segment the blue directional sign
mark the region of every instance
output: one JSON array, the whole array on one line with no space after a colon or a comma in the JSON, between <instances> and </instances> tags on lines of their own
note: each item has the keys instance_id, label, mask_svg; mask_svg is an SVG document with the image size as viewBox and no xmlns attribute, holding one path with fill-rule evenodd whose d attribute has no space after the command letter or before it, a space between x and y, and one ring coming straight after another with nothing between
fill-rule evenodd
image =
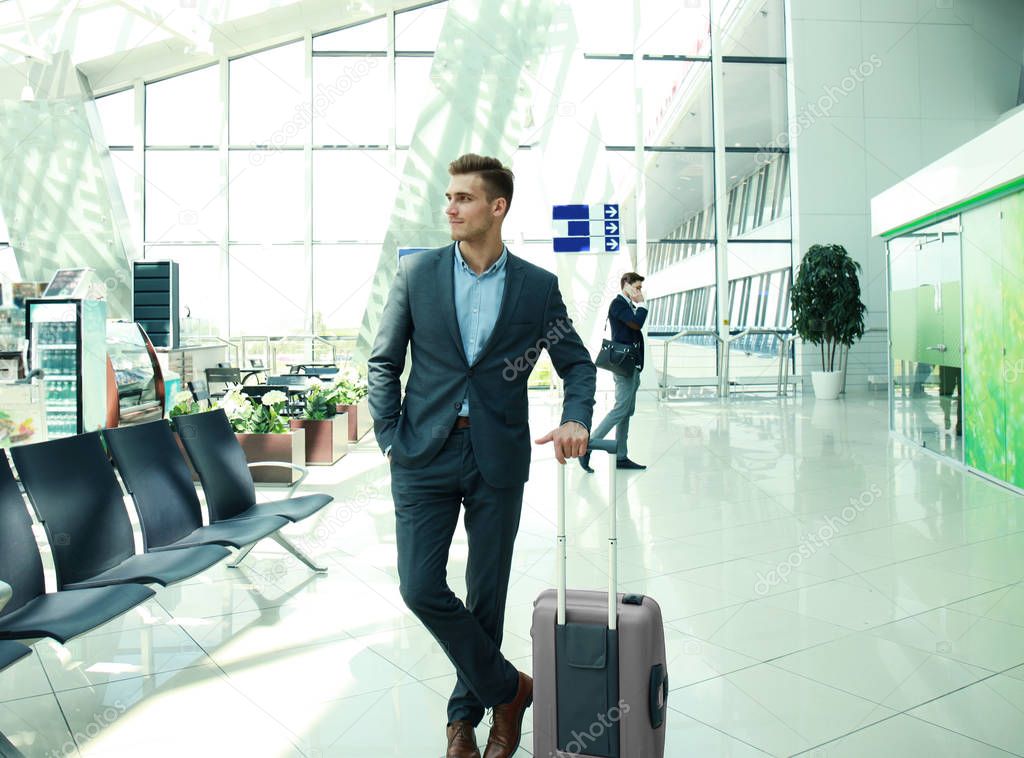
<instances>
[{"instance_id":1,"label":"blue directional sign","mask_svg":"<svg viewBox=\"0 0 1024 758\"><path fill-rule=\"evenodd\" d=\"M619 251L621 244L621 224L619 216L619 204L577 204L555 205L552 210L553 232L553 248L555 253L613 253Z\"/></svg>"},{"instance_id":2,"label":"blue directional sign","mask_svg":"<svg viewBox=\"0 0 1024 758\"><path fill-rule=\"evenodd\" d=\"M559 253L569 253L590 252L590 236L587 237L555 237L553 240L554 252Z\"/></svg>"}]
</instances>

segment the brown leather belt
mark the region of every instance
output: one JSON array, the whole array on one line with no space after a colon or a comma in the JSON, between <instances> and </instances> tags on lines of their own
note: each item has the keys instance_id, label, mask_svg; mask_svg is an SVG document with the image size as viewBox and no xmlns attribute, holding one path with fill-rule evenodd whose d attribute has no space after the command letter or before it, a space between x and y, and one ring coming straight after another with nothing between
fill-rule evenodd
<instances>
[{"instance_id":1,"label":"brown leather belt","mask_svg":"<svg viewBox=\"0 0 1024 758\"><path fill-rule=\"evenodd\" d=\"M458 416L455 421L454 428L456 430L467 429L470 425L470 420L468 416Z\"/></svg>"}]
</instances>

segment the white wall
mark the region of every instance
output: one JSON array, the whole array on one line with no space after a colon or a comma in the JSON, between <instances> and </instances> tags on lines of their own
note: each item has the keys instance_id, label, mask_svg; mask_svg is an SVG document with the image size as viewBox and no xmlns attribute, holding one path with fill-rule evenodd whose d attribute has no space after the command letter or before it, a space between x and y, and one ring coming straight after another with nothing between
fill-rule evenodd
<instances>
[{"instance_id":1,"label":"white wall","mask_svg":"<svg viewBox=\"0 0 1024 758\"><path fill-rule=\"evenodd\" d=\"M1021 42L1024 37L1024 3L1019 0L790 0L792 39L790 66L792 108L790 134L793 151L794 259L814 243L841 242L863 266L862 279L869 326L884 327L886 322L884 243L870 236L870 198L992 126L999 115L1015 106L1021 66ZM865 387L867 375L885 373L887 341L876 336L857 345L850 355L848 388ZM817 350L805 349L804 374L816 367Z\"/></svg>"}]
</instances>

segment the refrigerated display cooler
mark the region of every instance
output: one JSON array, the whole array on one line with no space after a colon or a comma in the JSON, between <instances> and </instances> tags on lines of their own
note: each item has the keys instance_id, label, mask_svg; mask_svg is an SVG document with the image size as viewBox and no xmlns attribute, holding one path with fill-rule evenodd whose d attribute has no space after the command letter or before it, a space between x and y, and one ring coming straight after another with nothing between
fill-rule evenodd
<instances>
[{"instance_id":1,"label":"refrigerated display cooler","mask_svg":"<svg viewBox=\"0 0 1024 758\"><path fill-rule=\"evenodd\" d=\"M105 301L71 298L47 298L26 300L26 334L29 344L29 368L42 370L46 409L47 437L52 438L63 437L103 428L107 410L107 380L106 305Z\"/></svg>"}]
</instances>

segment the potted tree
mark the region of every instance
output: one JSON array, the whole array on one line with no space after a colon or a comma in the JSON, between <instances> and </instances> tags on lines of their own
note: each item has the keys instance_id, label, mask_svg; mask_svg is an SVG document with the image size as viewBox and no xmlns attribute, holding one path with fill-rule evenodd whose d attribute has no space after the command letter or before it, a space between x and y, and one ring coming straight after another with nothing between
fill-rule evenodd
<instances>
[{"instance_id":1,"label":"potted tree","mask_svg":"<svg viewBox=\"0 0 1024 758\"><path fill-rule=\"evenodd\" d=\"M305 406L301 418L292 418L289 422L292 429L305 429L305 453L307 465L331 465L347 453L349 432L347 414L337 414L337 389L335 385L324 385L318 380L312 380L305 402Z\"/></svg>"},{"instance_id":2,"label":"potted tree","mask_svg":"<svg viewBox=\"0 0 1024 758\"><path fill-rule=\"evenodd\" d=\"M812 371L812 383L816 397L820 399L836 399L842 389L843 375L841 370L837 370L837 359L840 355L840 346L851 347L864 333L866 307L862 301L858 275L861 265L852 259L841 244L824 244L810 247L800 264L791 292L791 304L794 330L805 342L820 346L822 371Z\"/></svg>"}]
</instances>

